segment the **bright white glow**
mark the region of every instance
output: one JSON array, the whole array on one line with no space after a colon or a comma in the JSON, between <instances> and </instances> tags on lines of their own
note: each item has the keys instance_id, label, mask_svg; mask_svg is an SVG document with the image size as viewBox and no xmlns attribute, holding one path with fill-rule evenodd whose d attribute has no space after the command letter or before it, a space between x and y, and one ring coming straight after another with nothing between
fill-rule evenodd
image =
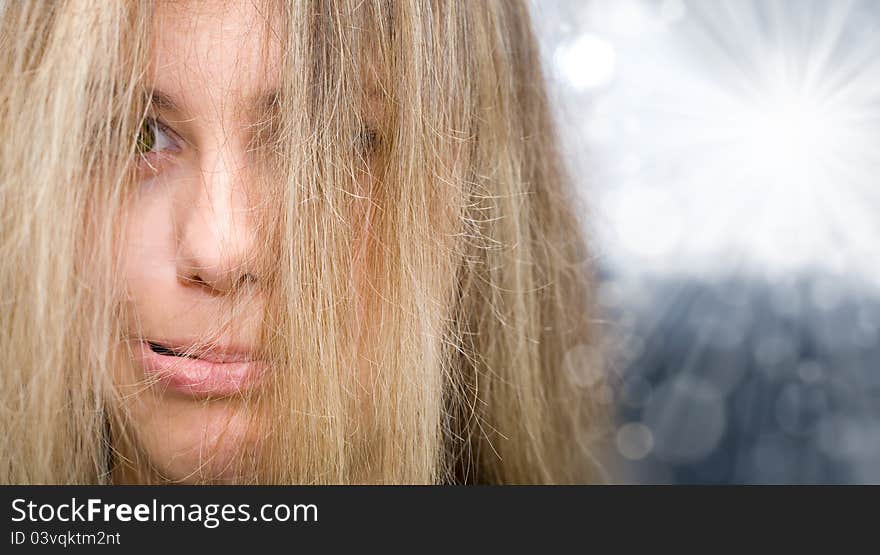
<instances>
[{"instance_id":1,"label":"bright white glow","mask_svg":"<svg viewBox=\"0 0 880 555\"><path fill-rule=\"evenodd\" d=\"M598 89L610 83L614 74L616 62L616 55L612 45L600 37L587 33L582 35L575 41L567 46L560 47L557 51L555 58L556 66L572 87L578 90Z\"/></svg>"},{"instance_id":2,"label":"bright white glow","mask_svg":"<svg viewBox=\"0 0 880 555\"><path fill-rule=\"evenodd\" d=\"M756 178L772 183L789 182L804 182L823 158L840 148L838 128L842 125L839 115L831 112L813 98L803 98L792 94L781 96L757 106L744 108L741 115L744 124L741 130L733 126L732 133L740 133L739 139L746 150L743 162L754 167Z\"/></svg>"},{"instance_id":3,"label":"bright white glow","mask_svg":"<svg viewBox=\"0 0 880 555\"><path fill-rule=\"evenodd\" d=\"M661 20L667 23L673 23L685 17L687 10L686 6L682 0L664 0L660 8L660 14Z\"/></svg>"},{"instance_id":4,"label":"bright white glow","mask_svg":"<svg viewBox=\"0 0 880 555\"><path fill-rule=\"evenodd\" d=\"M647 31L651 26L653 22L640 1L636 0L616 0L613 2L602 5L598 3L594 4L597 15L607 21L608 28L616 35L627 36L637 36Z\"/></svg>"},{"instance_id":5,"label":"bright white glow","mask_svg":"<svg viewBox=\"0 0 880 555\"><path fill-rule=\"evenodd\" d=\"M849 9L836 3L813 3L811 10L765 10L758 1L724 4L689 2L683 12L670 2L667 9L648 10L639 3L598 2L590 26L614 38L615 68L613 83L595 102L582 132L589 142L590 197L596 207L598 237L606 265L629 272L722 274L731 271L776 275L816 269L880 279L880 232L876 176L880 174L880 109L876 84L880 74L880 42L859 31L863 26ZM619 35L620 27L652 29L641 34ZM664 24L672 13L678 20L674 27Z\"/></svg>"},{"instance_id":6,"label":"bright white glow","mask_svg":"<svg viewBox=\"0 0 880 555\"><path fill-rule=\"evenodd\" d=\"M783 105L775 112L758 113L752 127L751 139L755 147L755 162L785 172L808 163L810 156L817 153L817 148L821 146L822 126L817 113L809 106L794 104L787 106Z\"/></svg>"},{"instance_id":7,"label":"bright white glow","mask_svg":"<svg viewBox=\"0 0 880 555\"><path fill-rule=\"evenodd\" d=\"M677 208L668 191L661 188L634 187L610 194L606 204L608 212L604 217L609 217L613 221L617 233L615 238L624 248L640 257L653 259L672 255L682 237L683 230L680 221L676 216Z\"/></svg>"}]
</instances>

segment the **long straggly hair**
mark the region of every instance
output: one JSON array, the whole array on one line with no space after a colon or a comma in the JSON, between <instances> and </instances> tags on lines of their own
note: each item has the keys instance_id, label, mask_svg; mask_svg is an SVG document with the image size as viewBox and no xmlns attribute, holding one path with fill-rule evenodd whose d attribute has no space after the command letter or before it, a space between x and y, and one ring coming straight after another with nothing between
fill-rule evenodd
<instances>
[{"instance_id":1,"label":"long straggly hair","mask_svg":"<svg viewBox=\"0 0 880 555\"><path fill-rule=\"evenodd\" d=\"M266 390L246 403L258 407L253 422L258 442L253 469L239 480L249 483L567 483L602 480L599 448L606 431L606 408L600 400L601 360L588 257L575 200L560 159L526 4L517 1L299 0L263 3L284 53L278 92L261 135L268 161L259 192L267 199L261 222L264 314L263 349L273 371ZM119 230L124 227L138 133L144 113L143 79L149 54L152 5L144 1L64 0L56 2L0 2L0 277L0 483L110 483L121 453L133 453L137 439L113 375L120 336Z\"/></svg>"}]
</instances>

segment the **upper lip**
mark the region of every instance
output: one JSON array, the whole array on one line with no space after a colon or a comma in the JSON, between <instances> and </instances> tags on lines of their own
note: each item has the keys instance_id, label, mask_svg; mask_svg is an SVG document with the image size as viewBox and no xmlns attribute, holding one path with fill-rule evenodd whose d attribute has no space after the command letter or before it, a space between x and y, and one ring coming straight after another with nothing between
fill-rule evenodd
<instances>
[{"instance_id":1,"label":"upper lip","mask_svg":"<svg viewBox=\"0 0 880 555\"><path fill-rule=\"evenodd\" d=\"M165 356L175 356L199 359L216 363L224 363L245 362L254 360L251 350L235 345L227 345L211 343L197 343L160 339L144 339L145 342L152 351Z\"/></svg>"}]
</instances>

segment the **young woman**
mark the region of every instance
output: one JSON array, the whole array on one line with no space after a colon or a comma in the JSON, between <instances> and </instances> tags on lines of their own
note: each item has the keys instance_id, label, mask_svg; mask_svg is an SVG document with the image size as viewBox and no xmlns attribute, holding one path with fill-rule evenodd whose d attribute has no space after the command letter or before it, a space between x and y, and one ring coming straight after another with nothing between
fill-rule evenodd
<instances>
[{"instance_id":1,"label":"young woman","mask_svg":"<svg viewBox=\"0 0 880 555\"><path fill-rule=\"evenodd\" d=\"M467 2L406 0L156 1L0 2L0 362L0 480L4 483L579 483L600 478L597 444L604 434L604 413L596 399L599 362L586 254L573 199L563 176L525 5L511 1Z\"/></svg>"}]
</instances>

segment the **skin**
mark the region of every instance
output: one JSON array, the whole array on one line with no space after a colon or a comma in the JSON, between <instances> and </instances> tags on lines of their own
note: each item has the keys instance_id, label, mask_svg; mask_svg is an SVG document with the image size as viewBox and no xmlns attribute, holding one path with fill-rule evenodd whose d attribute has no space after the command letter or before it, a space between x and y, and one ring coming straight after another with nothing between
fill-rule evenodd
<instances>
[{"instance_id":1,"label":"skin","mask_svg":"<svg viewBox=\"0 0 880 555\"><path fill-rule=\"evenodd\" d=\"M249 146L260 111L275 90L279 47L267 40L266 19L248 2L208 2L180 4L157 2L148 88L163 95L155 98L148 114L162 123L153 147L139 162L139 186L130 206L124 238L124 277L127 293L128 349L140 339L170 339L186 343L206 339L247 351L257 344L263 300L258 293L261 277L249 257L255 247L254 219L258 205L252 201L258 159ZM164 479L187 482L232 480L243 469L232 466L233 455L252 444L246 431L247 407L241 398L197 398L171 391L157 383L147 383L138 357L129 355L116 380L129 412L138 453L122 453L127 458L146 462Z\"/></svg>"}]
</instances>

